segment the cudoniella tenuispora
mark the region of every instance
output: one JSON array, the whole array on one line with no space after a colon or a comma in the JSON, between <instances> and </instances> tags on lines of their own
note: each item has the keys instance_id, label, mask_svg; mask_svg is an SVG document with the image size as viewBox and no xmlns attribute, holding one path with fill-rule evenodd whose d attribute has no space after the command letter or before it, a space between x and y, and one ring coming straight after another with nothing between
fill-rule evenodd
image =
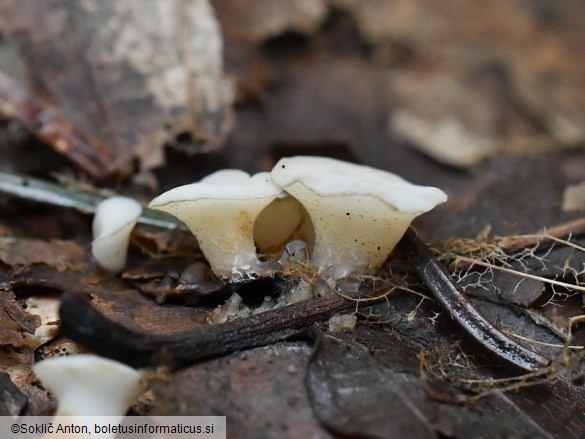
<instances>
[{"instance_id":1,"label":"cudoniella tenuispora","mask_svg":"<svg viewBox=\"0 0 585 439\"><path fill-rule=\"evenodd\" d=\"M313 227L315 239L310 258L323 277L334 279L357 274L372 273L385 261L414 218L448 199L446 194L438 188L415 185L394 174L373 168L322 157L298 157L280 159L271 172L272 181L299 201L309 214Z\"/></svg>"},{"instance_id":2,"label":"cudoniella tenuispora","mask_svg":"<svg viewBox=\"0 0 585 439\"><path fill-rule=\"evenodd\" d=\"M101 267L109 271L115 272L121 270L124 266L126 262L128 245L130 238L130 234L142 212L142 208L138 202L133 199L126 197L116 196L105 199L97 205L93 223L93 232L92 253L94 257Z\"/></svg>"},{"instance_id":3,"label":"cudoniella tenuispora","mask_svg":"<svg viewBox=\"0 0 585 439\"><path fill-rule=\"evenodd\" d=\"M56 416L122 416L142 393L146 390L146 384L143 372L113 360L92 355L74 355L54 358L41 361L34 365L33 370L44 386L57 398L58 404Z\"/></svg>"},{"instance_id":4,"label":"cudoniella tenuispora","mask_svg":"<svg viewBox=\"0 0 585 439\"><path fill-rule=\"evenodd\" d=\"M214 173L196 183L178 187L166 192L152 200L149 207L167 212L175 216L185 223L197 239L200 247L215 274L219 277L235 281L251 276L263 274L263 265L258 257L253 234L254 224L259 214L271 203L279 197L284 195L282 189L273 184L269 173L261 173L251 176L245 172L237 170L222 170Z\"/></svg>"},{"instance_id":5,"label":"cudoniella tenuispora","mask_svg":"<svg viewBox=\"0 0 585 439\"><path fill-rule=\"evenodd\" d=\"M415 185L394 174L373 168L349 163L329 158L301 156L281 159L270 173L262 173L251 176L241 171L230 170L217 172L196 183L173 189L157 197L150 203L150 207L168 212L184 221L197 238L202 250L215 274L219 277L234 281L250 276L263 275L263 265L257 253L257 247L262 252L269 248L271 253L277 254L288 241L299 237L306 240L310 249L310 260L322 277L332 279L375 272L386 259L415 217L446 201L447 197L441 189Z\"/></svg>"}]
</instances>

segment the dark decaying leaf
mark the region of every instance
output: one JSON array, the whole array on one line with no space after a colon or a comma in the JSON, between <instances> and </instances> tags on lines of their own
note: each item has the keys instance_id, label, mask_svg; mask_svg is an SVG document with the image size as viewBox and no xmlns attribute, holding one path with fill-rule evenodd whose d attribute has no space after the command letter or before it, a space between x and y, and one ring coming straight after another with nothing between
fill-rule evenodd
<instances>
[{"instance_id":1,"label":"dark decaying leaf","mask_svg":"<svg viewBox=\"0 0 585 439\"><path fill-rule=\"evenodd\" d=\"M525 419L528 415L549 432L552 437L559 438L583 438L585 434L585 389L582 385L577 386L568 378L562 378L549 387L539 387L516 393L511 393L506 396L523 414Z\"/></svg>"},{"instance_id":2,"label":"dark decaying leaf","mask_svg":"<svg viewBox=\"0 0 585 439\"><path fill-rule=\"evenodd\" d=\"M150 169L163 163L163 144L174 142L178 135L187 133L193 140L192 151L213 150L221 146L232 125L231 103L233 94L231 84L222 74L222 38L211 7L206 0L170 1L150 0L138 3L130 1L103 1L93 5L69 0L39 4L33 1L2 0L2 30L21 45L33 76L34 93L45 97L78 129L107 146L114 155L113 169L124 174L130 174L136 159L142 169Z\"/></svg>"},{"instance_id":3,"label":"dark decaying leaf","mask_svg":"<svg viewBox=\"0 0 585 439\"><path fill-rule=\"evenodd\" d=\"M346 334L323 337L311 359L307 373L307 384L316 416L330 429L342 435L389 438L436 437L444 436L456 438L477 437L480 431L489 432L489 437L506 437L512 435L523 437L554 437L539 425L540 419L534 419L519 409L509 397L499 394L481 400L476 407L447 404L431 401L421 386L418 367L412 359L416 354L402 336L400 341L387 331L375 344L365 328L359 331L356 337ZM369 344L359 343L367 339ZM556 429L562 424L556 422Z\"/></svg>"},{"instance_id":4,"label":"dark decaying leaf","mask_svg":"<svg viewBox=\"0 0 585 439\"><path fill-rule=\"evenodd\" d=\"M259 437L298 438L311 438L328 439L334 437L320 426L318 421L314 418L303 383L306 365L311 349L305 342L287 342L243 352L212 360L174 373L169 379L153 383L152 389L155 396L153 414L162 415L226 415L229 436L243 439L255 439Z\"/></svg>"},{"instance_id":5,"label":"dark decaying leaf","mask_svg":"<svg viewBox=\"0 0 585 439\"><path fill-rule=\"evenodd\" d=\"M313 408L318 418L329 428L343 435L357 435L365 437L388 438L428 438L435 437L432 423L411 400L411 396L402 389L395 376L382 370L367 350L362 346L330 336L324 336L318 342L315 352L311 359L307 373L307 384L311 397Z\"/></svg>"},{"instance_id":6,"label":"dark decaying leaf","mask_svg":"<svg viewBox=\"0 0 585 439\"><path fill-rule=\"evenodd\" d=\"M0 416L14 416L19 415L26 404L27 404L28 400L27 396L20 392L11 380L9 375L4 372L0 372Z\"/></svg>"},{"instance_id":7,"label":"dark decaying leaf","mask_svg":"<svg viewBox=\"0 0 585 439\"><path fill-rule=\"evenodd\" d=\"M49 266L40 264L31 266L24 271L15 273L5 272L0 275L0 281L7 285L15 291L27 293L34 292L37 294L41 294L45 292L78 291L83 291L86 283L100 278L98 277L92 280L92 274L72 271L65 271L61 272Z\"/></svg>"}]
</instances>

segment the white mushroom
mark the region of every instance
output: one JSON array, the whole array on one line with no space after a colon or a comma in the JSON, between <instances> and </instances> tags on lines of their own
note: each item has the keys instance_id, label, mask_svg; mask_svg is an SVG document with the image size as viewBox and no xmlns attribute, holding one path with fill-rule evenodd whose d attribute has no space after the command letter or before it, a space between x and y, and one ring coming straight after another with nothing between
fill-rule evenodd
<instances>
[{"instance_id":1,"label":"white mushroom","mask_svg":"<svg viewBox=\"0 0 585 439\"><path fill-rule=\"evenodd\" d=\"M145 389L145 383L141 372L130 367L115 361L91 355L77 355L44 360L34 365L33 371L45 386L56 398L58 402L56 416L123 416L129 408Z\"/></svg>"},{"instance_id":2,"label":"white mushroom","mask_svg":"<svg viewBox=\"0 0 585 439\"><path fill-rule=\"evenodd\" d=\"M386 259L415 217L446 201L447 195L439 189L411 184L395 174L365 166L357 165L329 158L300 156L281 159L272 170L272 180L301 202L307 211L313 224L315 241L311 253L311 260L323 277L335 278L374 272Z\"/></svg>"},{"instance_id":3,"label":"white mushroom","mask_svg":"<svg viewBox=\"0 0 585 439\"><path fill-rule=\"evenodd\" d=\"M128 245L131 232L142 212L142 208L138 202L130 198L117 196L106 199L99 203L96 209L93 224L93 231L92 254L97 261L104 269L115 272L123 268L126 262Z\"/></svg>"},{"instance_id":4,"label":"white mushroom","mask_svg":"<svg viewBox=\"0 0 585 439\"><path fill-rule=\"evenodd\" d=\"M248 277L263 273L264 269L257 253L254 238L254 224L261 211L283 194L282 189L272 183L269 173L261 173L251 176L245 172L236 170L222 170L214 173L196 183L175 188L151 200L149 207L167 212L182 220L196 237L200 247L215 274L219 277L235 281Z\"/></svg>"}]
</instances>

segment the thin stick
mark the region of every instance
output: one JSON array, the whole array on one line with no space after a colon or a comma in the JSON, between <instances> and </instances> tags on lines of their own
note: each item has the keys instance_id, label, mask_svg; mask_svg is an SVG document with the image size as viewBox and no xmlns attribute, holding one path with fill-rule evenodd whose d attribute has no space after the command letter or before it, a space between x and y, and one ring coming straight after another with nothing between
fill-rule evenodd
<instances>
[{"instance_id":1,"label":"thin stick","mask_svg":"<svg viewBox=\"0 0 585 439\"><path fill-rule=\"evenodd\" d=\"M62 296L60 311L60 327L62 334L97 354L137 367L164 365L177 367L237 351L270 344L287 338L317 322L326 320L335 314L355 309L355 302L345 300L336 296L307 300L278 309L220 324L203 326L195 330L174 335L158 336L131 330L105 317L92 306L89 300L80 295L67 293Z\"/></svg>"}]
</instances>

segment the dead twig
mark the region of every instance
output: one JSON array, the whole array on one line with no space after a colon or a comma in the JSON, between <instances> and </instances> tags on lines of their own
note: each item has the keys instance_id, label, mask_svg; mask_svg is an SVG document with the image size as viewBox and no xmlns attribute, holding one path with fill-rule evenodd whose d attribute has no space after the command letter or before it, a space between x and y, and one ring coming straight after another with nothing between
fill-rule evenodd
<instances>
[{"instance_id":1,"label":"dead twig","mask_svg":"<svg viewBox=\"0 0 585 439\"><path fill-rule=\"evenodd\" d=\"M414 265L421 279L455 322L470 336L495 355L511 364L529 372L535 372L549 365L550 360L517 343L505 335L488 321L456 287L445 267L436 259L428 247L419 239L415 230L410 228L400 242L400 247Z\"/></svg>"},{"instance_id":2,"label":"dead twig","mask_svg":"<svg viewBox=\"0 0 585 439\"><path fill-rule=\"evenodd\" d=\"M288 338L300 330L311 327L314 323L325 320L336 314L355 309L355 302L345 300L336 296L307 300L278 309L220 324L203 326L195 330L175 335L160 336L143 333L129 329L103 316L92 306L89 300L80 295L65 293L60 306L61 330L62 334L95 353L137 367L163 365L177 367L240 350L266 345Z\"/></svg>"}]
</instances>

